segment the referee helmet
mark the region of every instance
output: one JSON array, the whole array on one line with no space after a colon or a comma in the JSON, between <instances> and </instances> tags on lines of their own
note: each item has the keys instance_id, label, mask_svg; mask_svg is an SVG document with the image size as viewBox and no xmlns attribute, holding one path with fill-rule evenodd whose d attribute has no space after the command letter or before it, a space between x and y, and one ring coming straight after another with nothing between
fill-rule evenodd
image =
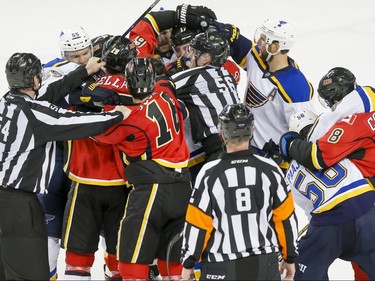
<instances>
[{"instance_id":1,"label":"referee helmet","mask_svg":"<svg viewBox=\"0 0 375 281\"><path fill-rule=\"evenodd\" d=\"M33 54L29 53L14 53L9 59L6 64L6 76L8 83L10 89L29 88L34 88L34 78L36 75L39 80L40 84L42 81L42 67L40 59Z\"/></svg>"},{"instance_id":2,"label":"referee helmet","mask_svg":"<svg viewBox=\"0 0 375 281\"><path fill-rule=\"evenodd\" d=\"M248 138L252 138L254 126L254 119L253 115L250 111L250 108L246 105L242 103L237 103L239 104L226 105L222 111L219 115L219 120L218 127L221 132L222 130L223 137L228 140L245 137Z\"/></svg>"}]
</instances>

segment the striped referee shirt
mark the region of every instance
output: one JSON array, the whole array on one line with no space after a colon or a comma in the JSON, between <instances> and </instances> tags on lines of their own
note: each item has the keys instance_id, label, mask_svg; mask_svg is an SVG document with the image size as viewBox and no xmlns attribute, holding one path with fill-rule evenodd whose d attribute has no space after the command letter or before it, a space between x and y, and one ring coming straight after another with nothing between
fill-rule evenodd
<instances>
[{"instance_id":1,"label":"striped referee shirt","mask_svg":"<svg viewBox=\"0 0 375 281\"><path fill-rule=\"evenodd\" d=\"M215 143L206 144L205 142L210 136L218 134L217 126L218 122L218 116L224 107L228 104L240 103L236 87L236 83L234 78L225 68L221 67L204 66L194 68L180 72L172 76L174 82L176 87L176 94L177 98L183 101L189 111L189 118L190 116L192 138L195 144L201 142L205 150L210 149L221 149L221 142L219 137L215 138Z\"/></svg>"},{"instance_id":2,"label":"striped referee shirt","mask_svg":"<svg viewBox=\"0 0 375 281\"><path fill-rule=\"evenodd\" d=\"M292 263L297 256L296 244L297 234L297 220L294 210L294 204L290 189L284 182L283 173L273 161L251 153L247 150L233 153L224 153L221 158L205 164L199 172L187 211L182 252L182 259L184 267L191 268L201 259L211 262L217 262L233 260L254 255L273 253L281 251L284 260Z\"/></svg>"},{"instance_id":3,"label":"striped referee shirt","mask_svg":"<svg viewBox=\"0 0 375 281\"><path fill-rule=\"evenodd\" d=\"M45 193L55 166L56 145L55 141L84 138L102 133L108 128L122 120L123 116L120 112L88 113L73 112L58 107L47 101L40 101L31 99L28 95L19 92L11 91L0 100L0 184L2 188L11 188L36 193ZM50 93L43 96L44 100L48 99L52 102L61 98L61 91L76 87L87 74L86 70L77 70L76 78L63 79L51 84Z\"/></svg>"}]
</instances>

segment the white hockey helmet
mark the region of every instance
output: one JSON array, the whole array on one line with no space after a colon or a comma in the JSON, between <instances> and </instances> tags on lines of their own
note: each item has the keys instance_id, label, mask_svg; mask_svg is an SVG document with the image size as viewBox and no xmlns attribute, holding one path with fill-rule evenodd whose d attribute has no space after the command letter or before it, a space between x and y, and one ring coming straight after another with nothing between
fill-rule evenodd
<instances>
[{"instance_id":1,"label":"white hockey helmet","mask_svg":"<svg viewBox=\"0 0 375 281\"><path fill-rule=\"evenodd\" d=\"M256 43L261 34L265 36L265 44L272 44L273 41L278 41L280 46L280 50L289 50L292 48L295 41L296 31L294 24L290 20L275 18L276 19L271 18L266 20L262 25L262 26L257 29L255 35L255 39Z\"/></svg>"},{"instance_id":2,"label":"white hockey helmet","mask_svg":"<svg viewBox=\"0 0 375 281\"><path fill-rule=\"evenodd\" d=\"M84 49L88 47L92 47L91 38L83 28L79 26L72 26L74 27L67 28L62 30L59 37L59 45L62 57L65 58L65 52L70 51L76 51Z\"/></svg>"},{"instance_id":3,"label":"white hockey helmet","mask_svg":"<svg viewBox=\"0 0 375 281\"><path fill-rule=\"evenodd\" d=\"M314 124L315 120L316 120L317 116L316 114L309 110L304 110L300 112L298 112L290 116L289 123L289 131L293 131L299 133L307 126Z\"/></svg>"}]
</instances>

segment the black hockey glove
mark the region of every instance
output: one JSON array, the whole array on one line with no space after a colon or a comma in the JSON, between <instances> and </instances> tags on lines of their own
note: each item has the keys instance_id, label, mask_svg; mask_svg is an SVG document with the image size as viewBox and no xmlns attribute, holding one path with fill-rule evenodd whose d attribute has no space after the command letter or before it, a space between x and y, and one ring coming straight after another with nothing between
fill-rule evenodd
<instances>
[{"instance_id":1,"label":"black hockey glove","mask_svg":"<svg viewBox=\"0 0 375 281\"><path fill-rule=\"evenodd\" d=\"M211 21L217 19L215 13L210 9L204 6L194 6L187 4L183 4L176 7L176 17L177 25L182 26L186 26L195 30L203 29L207 28Z\"/></svg>"},{"instance_id":2,"label":"black hockey glove","mask_svg":"<svg viewBox=\"0 0 375 281\"><path fill-rule=\"evenodd\" d=\"M298 139L302 139L302 138L298 133L291 131L284 133L281 137L279 143L280 153L282 158L286 161L290 161L293 159L289 156L289 152L290 146L293 140Z\"/></svg>"},{"instance_id":3,"label":"black hockey glove","mask_svg":"<svg viewBox=\"0 0 375 281\"><path fill-rule=\"evenodd\" d=\"M271 139L266 143L265 143L262 149L262 156L268 158L272 159L279 165L283 160L280 154L279 146Z\"/></svg>"},{"instance_id":4,"label":"black hockey glove","mask_svg":"<svg viewBox=\"0 0 375 281\"><path fill-rule=\"evenodd\" d=\"M212 22L212 23L219 32L228 40L231 45L234 45L239 38L240 34L240 32L239 28L232 24L226 24L215 21Z\"/></svg>"},{"instance_id":5,"label":"black hockey glove","mask_svg":"<svg viewBox=\"0 0 375 281\"><path fill-rule=\"evenodd\" d=\"M118 105L120 104L120 100L119 95L115 91L105 88L98 86L95 82L90 84L86 84L82 90L82 94L80 98L80 99L86 106L91 107L100 107L106 105Z\"/></svg>"}]
</instances>

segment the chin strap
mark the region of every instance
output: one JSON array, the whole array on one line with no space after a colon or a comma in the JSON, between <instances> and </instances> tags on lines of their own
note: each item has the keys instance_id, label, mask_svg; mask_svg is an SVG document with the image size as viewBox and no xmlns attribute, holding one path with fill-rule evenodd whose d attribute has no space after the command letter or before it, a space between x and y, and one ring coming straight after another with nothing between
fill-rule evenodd
<instances>
[{"instance_id":1,"label":"chin strap","mask_svg":"<svg viewBox=\"0 0 375 281\"><path fill-rule=\"evenodd\" d=\"M266 44L266 50L268 54L266 60L267 63L271 58L273 56L279 53L280 51L281 46L280 48L279 46L279 49L274 53L269 52L269 49L268 51L270 44Z\"/></svg>"}]
</instances>

